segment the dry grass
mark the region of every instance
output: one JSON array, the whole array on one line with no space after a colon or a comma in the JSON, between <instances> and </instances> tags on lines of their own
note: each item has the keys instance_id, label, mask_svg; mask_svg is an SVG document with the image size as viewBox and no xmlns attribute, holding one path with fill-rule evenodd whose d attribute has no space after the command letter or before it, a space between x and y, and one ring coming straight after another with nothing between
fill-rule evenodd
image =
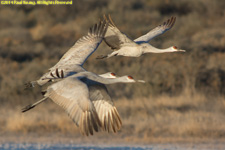
<instances>
[{"instance_id":1,"label":"dry grass","mask_svg":"<svg viewBox=\"0 0 225 150\"><path fill-rule=\"evenodd\" d=\"M1 118L1 122L4 122L5 126L0 130L4 133L10 132L13 133L20 133L24 134L31 133L35 133L39 134L44 133L52 133L57 132L65 134L66 133L70 132L79 133L78 130L73 123L62 110L57 109L57 105L53 104L47 103L38 108L38 107L31 111L27 113L21 113L20 109L21 110L22 106L15 109L5 109L1 109L2 113L3 115L4 113L4 117Z\"/></svg>"},{"instance_id":2,"label":"dry grass","mask_svg":"<svg viewBox=\"0 0 225 150\"><path fill-rule=\"evenodd\" d=\"M92 137L90 139L97 137L97 139L112 138L112 141L120 140L128 142L138 142L147 143L155 141L165 142L166 141L175 141L183 139L200 139L204 140L211 139L220 139L225 137L225 116L224 118L225 110L225 98L220 98L210 99L202 95L196 94L194 96L184 95L174 97L164 96L127 100L129 99L120 99L115 102L123 121L123 126L119 133L113 134L101 133L97 133ZM21 106L13 109L9 108L1 108L2 117L0 119L0 123L4 126L1 126L1 135L14 134L26 136L32 134L45 136L54 134L66 137L76 137L87 139L80 135L79 131L75 124L71 121L64 111L55 104L49 101L26 113L20 113Z\"/></svg>"},{"instance_id":3,"label":"dry grass","mask_svg":"<svg viewBox=\"0 0 225 150\"><path fill-rule=\"evenodd\" d=\"M155 47L164 48L174 45L186 50L186 53L155 54L147 54L138 58L116 57L100 61L94 59L97 55L109 53L110 49L102 42L97 51L85 62L84 67L88 70L99 74L111 71L121 75L131 75L135 78L148 81L144 84L123 84L111 85L109 89L110 95L115 99L119 99L115 102L123 119L123 128L119 133L115 134L100 133L88 139L92 140L96 137L106 141L106 136L111 139L118 140L123 138L127 141L142 140L148 142L157 139L167 140L189 138L224 138L225 134L224 120L225 90L225 35L224 28L225 14L224 10L225 1L217 0L204 0L199 1L191 0L176 1L172 0L139 0L124 1L116 0L111 1L99 0L92 1L75 1L72 6L24 7L9 7L0 5L0 84L0 135L16 134L20 135L41 134L63 135L80 137L78 129L61 109L50 102L41 105L46 107L38 107L28 113L21 114L20 109L25 105L41 98L40 88L24 91L23 84L31 80L37 79L59 60L62 55L73 45L76 40L87 33L89 27L96 23L103 14L110 14L118 28L130 37L134 39L142 35L172 16L177 16L177 21L173 28L161 36L157 37L149 43Z\"/></svg>"},{"instance_id":4,"label":"dry grass","mask_svg":"<svg viewBox=\"0 0 225 150\"><path fill-rule=\"evenodd\" d=\"M123 100L125 102L118 102L119 110L126 110L121 112L126 114L124 126L130 127L133 132L140 137L147 137L145 138L154 137L198 137L202 138L217 137L223 137L225 132L224 118L224 99L212 100L208 100L204 97L200 95L197 95L193 97L183 95L181 96L175 97L161 96L163 97L154 98L154 100L147 99L143 99L131 101Z\"/></svg>"}]
</instances>

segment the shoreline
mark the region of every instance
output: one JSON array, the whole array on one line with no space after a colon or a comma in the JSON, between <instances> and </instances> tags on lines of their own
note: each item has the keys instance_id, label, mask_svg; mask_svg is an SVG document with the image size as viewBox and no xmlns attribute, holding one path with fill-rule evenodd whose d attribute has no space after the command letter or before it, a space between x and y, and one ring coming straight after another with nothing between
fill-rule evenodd
<instances>
[{"instance_id":1,"label":"shoreline","mask_svg":"<svg viewBox=\"0 0 225 150\"><path fill-rule=\"evenodd\" d=\"M110 135L107 136L107 134L103 137L100 135L89 136L87 137L75 135L68 135L70 136L55 134L41 135L35 134L31 133L33 134L28 134L24 135L22 134L18 134L12 135L14 134L6 135L1 135L0 140L0 144L8 143L12 143L16 144L25 143L47 144L73 144L81 146L94 146L99 145L104 146L128 146L126 145L138 147L139 146L150 146L156 144L176 144L181 145L186 144L190 145L195 144L224 144L225 147L225 138L206 138L190 137L186 138L180 137L167 137L149 138L147 142L144 138L131 137L127 136L128 137L118 137Z\"/></svg>"}]
</instances>

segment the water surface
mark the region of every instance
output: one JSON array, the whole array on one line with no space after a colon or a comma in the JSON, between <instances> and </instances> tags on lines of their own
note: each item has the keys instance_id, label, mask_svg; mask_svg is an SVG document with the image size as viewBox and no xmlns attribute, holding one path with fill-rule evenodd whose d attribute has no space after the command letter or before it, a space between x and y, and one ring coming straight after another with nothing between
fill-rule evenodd
<instances>
[{"instance_id":1,"label":"water surface","mask_svg":"<svg viewBox=\"0 0 225 150\"><path fill-rule=\"evenodd\" d=\"M8 143L0 144L0 150L75 150L73 149L80 150L224 150L225 148L225 143L220 143L214 142L216 143L210 143L190 144L178 144L174 143L170 144L153 144L144 146L85 146L74 144L48 144L30 143Z\"/></svg>"}]
</instances>

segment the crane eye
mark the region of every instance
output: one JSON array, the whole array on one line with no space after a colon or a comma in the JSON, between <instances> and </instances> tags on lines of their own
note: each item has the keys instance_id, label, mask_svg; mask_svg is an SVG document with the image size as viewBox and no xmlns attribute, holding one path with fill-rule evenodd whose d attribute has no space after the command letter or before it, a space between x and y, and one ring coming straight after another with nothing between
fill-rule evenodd
<instances>
[{"instance_id":1,"label":"crane eye","mask_svg":"<svg viewBox=\"0 0 225 150\"><path fill-rule=\"evenodd\" d=\"M175 49L177 49L177 47L175 46L172 47Z\"/></svg>"},{"instance_id":2,"label":"crane eye","mask_svg":"<svg viewBox=\"0 0 225 150\"><path fill-rule=\"evenodd\" d=\"M128 76L129 79L133 79L133 77L132 76Z\"/></svg>"},{"instance_id":3,"label":"crane eye","mask_svg":"<svg viewBox=\"0 0 225 150\"><path fill-rule=\"evenodd\" d=\"M116 76L116 74L115 73L111 73L112 76Z\"/></svg>"}]
</instances>

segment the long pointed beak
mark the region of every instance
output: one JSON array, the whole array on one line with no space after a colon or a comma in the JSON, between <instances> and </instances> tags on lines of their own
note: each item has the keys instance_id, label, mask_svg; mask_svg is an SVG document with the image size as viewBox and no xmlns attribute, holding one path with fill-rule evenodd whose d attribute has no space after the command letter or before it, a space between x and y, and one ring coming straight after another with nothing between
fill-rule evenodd
<instances>
[{"instance_id":1,"label":"long pointed beak","mask_svg":"<svg viewBox=\"0 0 225 150\"><path fill-rule=\"evenodd\" d=\"M137 80L137 82L145 83L147 81L141 80Z\"/></svg>"},{"instance_id":2,"label":"long pointed beak","mask_svg":"<svg viewBox=\"0 0 225 150\"><path fill-rule=\"evenodd\" d=\"M185 52L186 52L186 50L179 49L176 51Z\"/></svg>"}]
</instances>

